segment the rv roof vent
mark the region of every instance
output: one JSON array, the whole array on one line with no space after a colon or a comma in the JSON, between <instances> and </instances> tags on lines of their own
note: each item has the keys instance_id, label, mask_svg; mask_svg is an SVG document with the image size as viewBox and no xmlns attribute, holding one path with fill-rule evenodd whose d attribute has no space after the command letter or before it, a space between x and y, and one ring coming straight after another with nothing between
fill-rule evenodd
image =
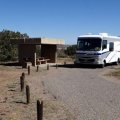
<instances>
[{"instance_id":1,"label":"rv roof vent","mask_svg":"<svg viewBox=\"0 0 120 120\"><path fill-rule=\"evenodd\" d=\"M99 33L99 35L104 36L108 36L108 33Z\"/></svg>"},{"instance_id":2,"label":"rv roof vent","mask_svg":"<svg viewBox=\"0 0 120 120\"><path fill-rule=\"evenodd\" d=\"M87 35L92 35L92 33L87 33Z\"/></svg>"}]
</instances>

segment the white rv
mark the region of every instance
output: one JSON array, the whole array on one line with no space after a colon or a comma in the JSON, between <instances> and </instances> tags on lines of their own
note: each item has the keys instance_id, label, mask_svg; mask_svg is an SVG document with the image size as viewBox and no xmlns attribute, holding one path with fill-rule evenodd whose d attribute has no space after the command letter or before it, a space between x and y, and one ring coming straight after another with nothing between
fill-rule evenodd
<instances>
[{"instance_id":1,"label":"white rv","mask_svg":"<svg viewBox=\"0 0 120 120\"><path fill-rule=\"evenodd\" d=\"M101 65L101 67L103 67L108 63L114 63L118 64L120 61L120 37L114 36L110 36L106 33L101 33L98 35L94 35L90 34L81 36L78 37L77 44L77 49L76 53L75 64L82 64Z\"/></svg>"}]
</instances>

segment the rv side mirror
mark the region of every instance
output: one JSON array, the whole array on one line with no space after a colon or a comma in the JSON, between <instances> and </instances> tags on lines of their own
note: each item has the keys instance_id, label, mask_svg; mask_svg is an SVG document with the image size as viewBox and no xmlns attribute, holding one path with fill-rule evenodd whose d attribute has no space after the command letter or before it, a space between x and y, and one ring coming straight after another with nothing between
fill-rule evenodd
<instances>
[{"instance_id":1,"label":"rv side mirror","mask_svg":"<svg viewBox=\"0 0 120 120\"><path fill-rule=\"evenodd\" d=\"M102 49L106 49L108 47L104 44L102 47Z\"/></svg>"}]
</instances>

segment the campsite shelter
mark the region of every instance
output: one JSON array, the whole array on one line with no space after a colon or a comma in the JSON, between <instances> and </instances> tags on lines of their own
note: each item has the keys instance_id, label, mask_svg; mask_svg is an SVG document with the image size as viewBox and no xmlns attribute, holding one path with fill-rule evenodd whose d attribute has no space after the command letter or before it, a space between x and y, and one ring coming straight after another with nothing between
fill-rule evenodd
<instances>
[{"instance_id":1,"label":"campsite shelter","mask_svg":"<svg viewBox=\"0 0 120 120\"><path fill-rule=\"evenodd\" d=\"M64 40L58 39L41 38L26 38L24 39L18 39L18 53L19 63L23 64L25 62L31 62L33 66L36 66L36 58L37 60L36 53L36 46L39 45L40 45L40 49L41 47L40 51L41 53L40 57L43 57L50 60L48 61L51 63L55 63L57 59L57 45L64 45Z\"/></svg>"}]
</instances>

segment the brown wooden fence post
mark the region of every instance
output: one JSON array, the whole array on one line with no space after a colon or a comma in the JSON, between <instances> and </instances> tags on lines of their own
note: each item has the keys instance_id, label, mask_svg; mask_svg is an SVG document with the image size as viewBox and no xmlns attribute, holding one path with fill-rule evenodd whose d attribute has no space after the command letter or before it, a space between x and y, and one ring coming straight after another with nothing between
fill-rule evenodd
<instances>
[{"instance_id":1,"label":"brown wooden fence post","mask_svg":"<svg viewBox=\"0 0 120 120\"><path fill-rule=\"evenodd\" d=\"M23 71L22 76L24 79L25 81L25 73Z\"/></svg>"},{"instance_id":2,"label":"brown wooden fence post","mask_svg":"<svg viewBox=\"0 0 120 120\"><path fill-rule=\"evenodd\" d=\"M26 101L28 105L30 102L30 89L28 85L26 85Z\"/></svg>"},{"instance_id":3,"label":"brown wooden fence post","mask_svg":"<svg viewBox=\"0 0 120 120\"><path fill-rule=\"evenodd\" d=\"M37 120L43 120L43 101L41 101L41 104L39 100L37 100Z\"/></svg>"},{"instance_id":4,"label":"brown wooden fence post","mask_svg":"<svg viewBox=\"0 0 120 120\"><path fill-rule=\"evenodd\" d=\"M30 75L30 66L28 66L28 75Z\"/></svg>"},{"instance_id":5,"label":"brown wooden fence post","mask_svg":"<svg viewBox=\"0 0 120 120\"><path fill-rule=\"evenodd\" d=\"M49 64L47 64L47 70L49 70Z\"/></svg>"},{"instance_id":6,"label":"brown wooden fence post","mask_svg":"<svg viewBox=\"0 0 120 120\"><path fill-rule=\"evenodd\" d=\"M66 65L66 61L65 60L64 65Z\"/></svg>"},{"instance_id":7,"label":"brown wooden fence post","mask_svg":"<svg viewBox=\"0 0 120 120\"><path fill-rule=\"evenodd\" d=\"M25 90L24 89L24 77L22 76L20 76L20 81L21 91Z\"/></svg>"},{"instance_id":8,"label":"brown wooden fence post","mask_svg":"<svg viewBox=\"0 0 120 120\"><path fill-rule=\"evenodd\" d=\"M39 66L37 64L37 73L39 70Z\"/></svg>"},{"instance_id":9,"label":"brown wooden fence post","mask_svg":"<svg viewBox=\"0 0 120 120\"><path fill-rule=\"evenodd\" d=\"M56 64L56 70L58 68L58 64Z\"/></svg>"}]
</instances>

